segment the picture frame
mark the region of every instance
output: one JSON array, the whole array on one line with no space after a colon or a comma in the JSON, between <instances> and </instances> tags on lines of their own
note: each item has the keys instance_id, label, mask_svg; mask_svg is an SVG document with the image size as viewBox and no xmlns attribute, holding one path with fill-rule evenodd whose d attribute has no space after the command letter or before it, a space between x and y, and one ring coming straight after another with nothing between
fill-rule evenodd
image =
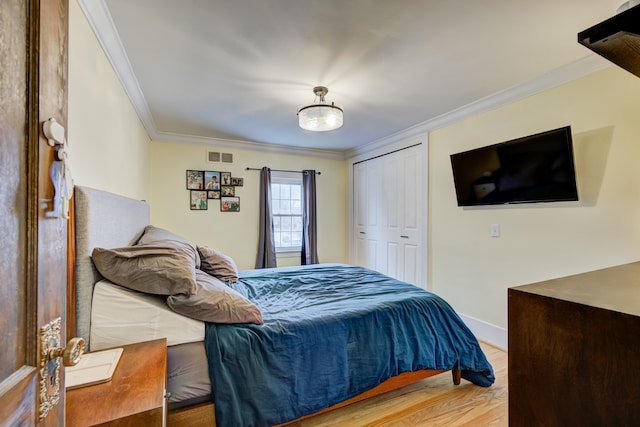
<instances>
[{"instance_id":1,"label":"picture frame","mask_svg":"<svg viewBox=\"0 0 640 427\"><path fill-rule=\"evenodd\" d=\"M190 210L208 210L208 205L207 190L190 190Z\"/></svg>"},{"instance_id":2,"label":"picture frame","mask_svg":"<svg viewBox=\"0 0 640 427\"><path fill-rule=\"evenodd\" d=\"M231 185L231 181L232 175L231 177L231 172L220 172L220 181L221 185Z\"/></svg>"},{"instance_id":3,"label":"picture frame","mask_svg":"<svg viewBox=\"0 0 640 427\"><path fill-rule=\"evenodd\" d=\"M235 196L235 187L233 186L229 186L223 185L220 190L222 198L223 197L230 197Z\"/></svg>"},{"instance_id":4,"label":"picture frame","mask_svg":"<svg viewBox=\"0 0 640 427\"><path fill-rule=\"evenodd\" d=\"M189 190L204 190L204 171L198 170L186 170L186 188Z\"/></svg>"},{"instance_id":5,"label":"picture frame","mask_svg":"<svg viewBox=\"0 0 640 427\"><path fill-rule=\"evenodd\" d=\"M220 176L220 172L216 171L204 171L204 180L205 190L220 190L220 184L221 180Z\"/></svg>"},{"instance_id":6,"label":"picture frame","mask_svg":"<svg viewBox=\"0 0 640 427\"><path fill-rule=\"evenodd\" d=\"M240 212L240 197L221 197L220 210L222 212Z\"/></svg>"},{"instance_id":7,"label":"picture frame","mask_svg":"<svg viewBox=\"0 0 640 427\"><path fill-rule=\"evenodd\" d=\"M243 186L243 178L233 177L231 179L231 184L232 186L241 187Z\"/></svg>"},{"instance_id":8,"label":"picture frame","mask_svg":"<svg viewBox=\"0 0 640 427\"><path fill-rule=\"evenodd\" d=\"M210 199L220 199L221 195L221 194L220 190L207 190L207 198Z\"/></svg>"}]
</instances>

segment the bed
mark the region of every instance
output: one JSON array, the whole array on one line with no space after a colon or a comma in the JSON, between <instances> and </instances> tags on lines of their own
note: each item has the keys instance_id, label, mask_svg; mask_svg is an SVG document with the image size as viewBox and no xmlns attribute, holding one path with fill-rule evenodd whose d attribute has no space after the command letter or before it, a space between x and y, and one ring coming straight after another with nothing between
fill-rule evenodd
<instances>
[{"instance_id":1,"label":"bed","mask_svg":"<svg viewBox=\"0 0 640 427\"><path fill-rule=\"evenodd\" d=\"M168 385L170 414L179 414L184 419L214 410L217 424L223 426L262 426L279 424L337 407L450 370L456 385L463 378L480 386L489 387L494 381L493 371L474 336L446 302L432 293L361 267L343 264L321 264L310 266L236 271L237 280L228 280L223 291L233 297L219 311L225 316L202 321L181 306L184 290L172 288L170 296L142 291L126 280L136 274L126 270L120 278L105 269L100 248L128 251L151 250L144 245L158 245L158 240L149 241L149 236L173 236L170 232L151 226L148 203L77 185L75 190L71 258L75 260L75 278L69 283L73 312L69 314L72 331L86 339L89 350L163 337L168 339ZM207 251L195 245L197 254L193 264L198 284L218 274L209 268ZM197 311L201 306L186 305L187 309Z\"/></svg>"}]
</instances>

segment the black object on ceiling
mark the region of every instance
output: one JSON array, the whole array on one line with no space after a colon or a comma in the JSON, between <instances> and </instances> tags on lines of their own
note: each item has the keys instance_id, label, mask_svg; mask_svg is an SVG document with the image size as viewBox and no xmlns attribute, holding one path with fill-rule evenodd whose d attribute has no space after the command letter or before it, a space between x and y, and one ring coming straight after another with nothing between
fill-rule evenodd
<instances>
[{"instance_id":1,"label":"black object on ceiling","mask_svg":"<svg viewBox=\"0 0 640 427\"><path fill-rule=\"evenodd\" d=\"M579 33L578 34L578 42L612 62L639 77L640 77L640 5L636 5L612 17Z\"/></svg>"}]
</instances>

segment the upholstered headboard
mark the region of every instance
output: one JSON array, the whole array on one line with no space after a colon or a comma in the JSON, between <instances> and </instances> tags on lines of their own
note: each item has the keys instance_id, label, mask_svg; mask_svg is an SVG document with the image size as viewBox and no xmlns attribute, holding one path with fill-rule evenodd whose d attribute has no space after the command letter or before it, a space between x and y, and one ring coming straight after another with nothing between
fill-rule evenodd
<instances>
[{"instance_id":1,"label":"upholstered headboard","mask_svg":"<svg viewBox=\"0 0 640 427\"><path fill-rule=\"evenodd\" d=\"M91 259L92 252L95 247L112 248L127 246L134 244L140 237L144 229L150 223L150 211L149 206L146 202L87 187L76 186L74 195L75 211L75 265L76 287L75 297L76 313L76 336L83 337L90 349L89 338L93 287L102 277L95 268Z\"/></svg>"}]
</instances>

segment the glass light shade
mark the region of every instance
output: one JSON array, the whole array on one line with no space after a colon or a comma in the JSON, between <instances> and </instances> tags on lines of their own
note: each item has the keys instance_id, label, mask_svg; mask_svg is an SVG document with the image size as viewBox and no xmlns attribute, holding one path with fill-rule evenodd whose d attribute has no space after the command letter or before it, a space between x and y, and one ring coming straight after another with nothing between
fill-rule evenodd
<instances>
[{"instance_id":1,"label":"glass light shade","mask_svg":"<svg viewBox=\"0 0 640 427\"><path fill-rule=\"evenodd\" d=\"M313 104L302 108L298 111L299 125L302 128L306 130L319 132L332 130L340 128L343 124L343 111L340 107L330 104L321 103L319 104Z\"/></svg>"}]
</instances>

